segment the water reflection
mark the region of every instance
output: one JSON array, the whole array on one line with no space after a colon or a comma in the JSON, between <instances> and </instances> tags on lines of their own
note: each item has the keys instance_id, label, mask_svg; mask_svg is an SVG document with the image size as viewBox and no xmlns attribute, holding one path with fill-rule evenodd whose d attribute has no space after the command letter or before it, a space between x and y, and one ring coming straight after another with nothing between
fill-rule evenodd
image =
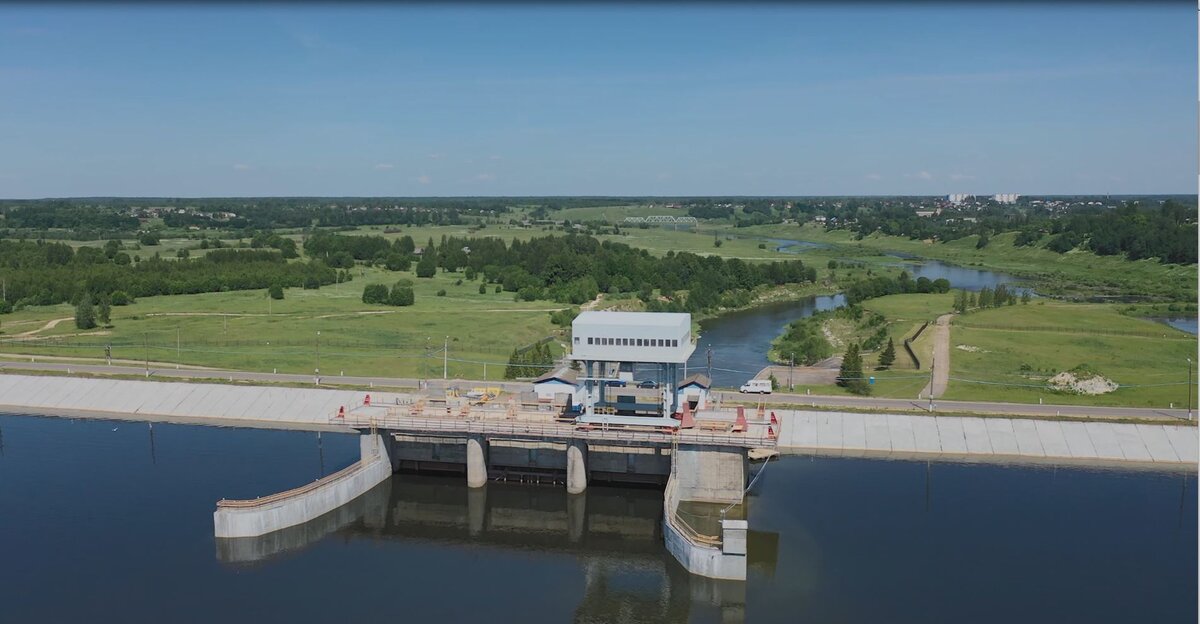
<instances>
[{"instance_id":1,"label":"water reflection","mask_svg":"<svg viewBox=\"0 0 1200 624\"><path fill-rule=\"evenodd\" d=\"M1149 317L1150 319L1170 326L1193 335L1197 335L1198 331L1198 318L1195 316L1170 316L1168 317Z\"/></svg>"},{"instance_id":2,"label":"water reflection","mask_svg":"<svg viewBox=\"0 0 1200 624\"><path fill-rule=\"evenodd\" d=\"M717 581L691 576L664 549L662 530L662 491L654 489L592 487L584 495L570 496L563 488L493 483L484 488L466 489L459 478L398 474L349 504L308 523L256 538L216 539L216 555L220 562L237 566L256 565L285 554L297 553L329 538L351 541L432 543L444 548L490 549L572 557L581 565L584 581L583 595L574 613L575 622L628 622L689 621L699 612L713 612L721 622L744 622L745 583ZM764 576L773 575L778 536L751 533L751 569Z\"/></svg>"}]
</instances>

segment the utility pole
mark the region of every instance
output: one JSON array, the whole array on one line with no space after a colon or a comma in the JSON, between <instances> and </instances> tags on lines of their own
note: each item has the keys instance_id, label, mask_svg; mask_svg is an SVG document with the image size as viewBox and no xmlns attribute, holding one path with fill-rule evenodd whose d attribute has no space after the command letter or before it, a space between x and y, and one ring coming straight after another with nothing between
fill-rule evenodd
<instances>
[{"instance_id":1,"label":"utility pole","mask_svg":"<svg viewBox=\"0 0 1200 624\"><path fill-rule=\"evenodd\" d=\"M1187 358L1188 364L1188 378L1187 382L1188 386L1188 398L1187 417L1188 421L1192 421L1192 362L1191 357Z\"/></svg>"},{"instance_id":2,"label":"utility pole","mask_svg":"<svg viewBox=\"0 0 1200 624\"><path fill-rule=\"evenodd\" d=\"M319 385L320 378L319 371L319 344L320 332L319 329L316 333L316 356L315 373L315 377L316 385Z\"/></svg>"},{"instance_id":3,"label":"utility pole","mask_svg":"<svg viewBox=\"0 0 1200 624\"><path fill-rule=\"evenodd\" d=\"M711 384L712 376L712 360L713 352L711 347L708 347L706 351L707 365L707 375Z\"/></svg>"},{"instance_id":4,"label":"utility pole","mask_svg":"<svg viewBox=\"0 0 1200 624\"><path fill-rule=\"evenodd\" d=\"M180 329L177 325L177 356L176 367L177 371L180 367L181 357L181 346L180 333Z\"/></svg>"},{"instance_id":5,"label":"utility pole","mask_svg":"<svg viewBox=\"0 0 1200 624\"><path fill-rule=\"evenodd\" d=\"M934 409L933 399L934 389L933 385L935 375L934 371L936 364L936 359L931 357L930 376L929 388L930 388L928 399L929 403L928 411L932 413Z\"/></svg>"},{"instance_id":6,"label":"utility pole","mask_svg":"<svg viewBox=\"0 0 1200 624\"><path fill-rule=\"evenodd\" d=\"M149 378L148 352L148 338L145 332L143 334L145 366L145 376Z\"/></svg>"},{"instance_id":7,"label":"utility pole","mask_svg":"<svg viewBox=\"0 0 1200 624\"><path fill-rule=\"evenodd\" d=\"M446 336L444 341L443 358L443 380L447 380L448 376L448 336Z\"/></svg>"},{"instance_id":8,"label":"utility pole","mask_svg":"<svg viewBox=\"0 0 1200 624\"><path fill-rule=\"evenodd\" d=\"M789 392L793 389L794 385L793 382L794 360L794 353L791 353L789 359Z\"/></svg>"}]
</instances>

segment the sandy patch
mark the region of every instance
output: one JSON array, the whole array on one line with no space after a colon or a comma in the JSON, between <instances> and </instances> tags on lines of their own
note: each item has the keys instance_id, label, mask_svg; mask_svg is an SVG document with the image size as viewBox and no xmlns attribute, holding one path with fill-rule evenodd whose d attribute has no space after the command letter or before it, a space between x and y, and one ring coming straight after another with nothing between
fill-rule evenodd
<instances>
[{"instance_id":1,"label":"sandy patch","mask_svg":"<svg viewBox=\"0 0 1200 624\"><path fill-rule=\"evenodd\" d=\"M1050 378L1048 384L1051 389L1063 392L1085 395L1100 395L1115 391L1120 386L1111 380L1098 374L1092 373L1077 373L1069 371L1064 371Z\"/></svg>"}]
</instances>

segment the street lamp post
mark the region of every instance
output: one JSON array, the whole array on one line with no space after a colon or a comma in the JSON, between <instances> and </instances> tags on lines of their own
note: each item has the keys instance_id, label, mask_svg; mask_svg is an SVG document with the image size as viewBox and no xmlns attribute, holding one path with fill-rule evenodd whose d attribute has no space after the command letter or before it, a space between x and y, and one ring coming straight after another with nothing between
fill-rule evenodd
<instances>
[{"instance_id":1,"label":"street lamp post","mask_svg":"<svg viewBox=\"0 0 1200 624\"><path fill-rule=\"evenodd\" d=\"M320 332L319 329L316 333L316 357L315 368L314 372L316 385L319 385L320 378L319 371L319 361L320 355L319 348L320 344L319 340L320 336Z\"/></svg>"},{"instance_id":2,"label":"street lamp post","mask_svg":"<svg viewBox=\"0 0 1200 624\"><path fill-rule=\"evenodd\" d=\"M448 336L446 336L444 340L443 359L443 380L447 380L448 376Z\"/></svg>"}]
</instances>

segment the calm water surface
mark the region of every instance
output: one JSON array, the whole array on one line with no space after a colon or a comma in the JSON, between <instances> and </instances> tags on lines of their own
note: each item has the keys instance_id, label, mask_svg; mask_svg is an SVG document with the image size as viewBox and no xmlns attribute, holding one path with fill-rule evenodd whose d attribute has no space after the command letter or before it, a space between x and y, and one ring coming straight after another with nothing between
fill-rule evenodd
<instances>
[{"instance_id":1,"label":"calm water surface","mask_svg":"<svg viewBox=\"0 0 1200 624\"><path fill-rule=\"evenodd\" d=\"M1170 317L1151 317L1151 320L1163 323L1175 328L1193 335L1197 335L1198 331L1198 318L1195 316L1174 316Z\"/></svg>"},{"instance_id":2,"label":"calm water surface","mask_svg":"<svg viewBox=\"0 0 1200 624\"><path fill-rule=\"evenodd\" d=\"M215 540L211 512L220 497L253 497L300 484L351 463L358 452L354 436L286 432L157 425L138 424L0 416L0 621L224 622L276 621L619 622L1195 622L1197 601L1195 476L852 459L792 457L767 466L747 506L751 523L750 578L746 584L711 583L687 576L662 548L660 490L591 488L585 498L568 498L560 487L494 484L469 492L460 479L399 475L340 512L263 540Z\"/></svg>"}]
</instances>

